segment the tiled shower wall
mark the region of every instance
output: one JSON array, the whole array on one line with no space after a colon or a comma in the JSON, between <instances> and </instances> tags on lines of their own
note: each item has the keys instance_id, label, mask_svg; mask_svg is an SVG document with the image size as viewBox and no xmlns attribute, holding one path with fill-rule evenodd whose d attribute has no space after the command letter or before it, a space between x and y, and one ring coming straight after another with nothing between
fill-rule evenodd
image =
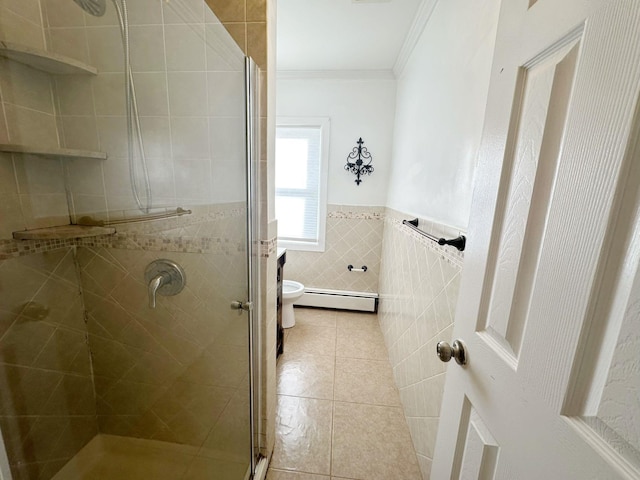
<instances>
[{"instance_id":1,"label":"tiled shower wall","mask_svg":"<svg viewBox=\"0 0 640 480\"><path fill-rule=\"evenodd\" d=\"M14 480L39 479L48 480L98 432L95 401L81 290L76 272L76 247L68 247L60 249L0 261L0 291L2 298L0 309L0 424L9 459Z\"/></svg>"},{"instance_id":2,"label":"tiled shower wall","mask_svg":"<svg viewBox=\"0 0 640 480\"><path fill-rule=\"evenodd\" d=\"M239 209L212 221L183 228L180 236L170 231L165 234L166 241L148 243L144 250L123 248L117 244L106 247L80 247L78 257L87 314L87 326L93 361L98 421L101 432L205 447L241 458L247 447L240 439L248 438L248 425L244 425L242 410L247 404L248 341L246 315L237 315L229 309L229 298L241 298L245 289L244 209ZM185 289L176 296L168 297L159 296L156 309L150 309L144 271L148 264L157 258L167 258L184 267L187 280ZM197 249L184 244L182 251L177 251L175 240L207 240ZM224 443L230 437L240 440ZM168 251L160 250L168 244Z\"/></svg>"},{"instance_id":3,"label":"tiled shower wall","mask_svg":"<svg viewBox=\"0 0 640 480\"><path fill-rule=\"evenodd\" d=\"M246 288L245 208L223 208L200 217L203 221L189 224L190 217L164 223L164 231L137 232L141 225L127 226L128 232L92 239L76 240L74 245L61 248L53 242L26 242L33 252L45 249L43 253L14 252L6 245L0 265L0 290L3 299L0 316L0 423L15 479L48 479L98 432L160 440L202 447L202 455L244 462L249 449L247 326L246 316L229 310L229 298L242 298ZM157 309L149 309L144 268L156 258L169 258L184 266L188 286L176 297L158 297Z\"/></svg>"},{"instance_id":4,"label":"tiled shower wall","mask_svg":"<svg viewBox=\"0 0 640 480\"><path fill-rule=\"evenodd\" d=\"M309 252L288 250L284 274L286 279L298 281L308 287L377 293L382 244L384 221L384 208L338 205L328 205L326 224L326 243L324 252ZM350 272L347 267L351 264L356 268L367 266L367 272Z\"/></svg>"},{"instance_id":5,"label":"tiled shower wall","mask_svg":"<svg viewBox=\"0 0 640 480\"><path fill-rule=\"evenodd\" d=\"M63 167L61 160L43 159L31 156L0 153L0 239L10 238L13 231L36 228L68 223L69 219L64 184ZM0 57L0 143L37 144L43 147L59 147L51 75ZM45 49L45 38L39 0L5 0L0 5L0 39L39 49Z\"/></svg>"},{"instance_id":6,"label":"tiled shower wall","mask_svg":"<svg viewBox=\"0 0 640 480\"><path fill-rule=\"evenodd\" d=\"M119 218L136 214L130 186L127 153L122 44L115 10L110 2L104 17L98 18L85 14L72 0L5 0L0 7L0 39L63 54L97 67L98 76L72 75L55 76L0 58L0 94L2 101L0 120L0 142L45 147L58 147L107 152L109 161L82 159L54 159L23 155L1 155L0 162L4 181L1 189L3 221L0 230L1 238L9 238L12 231L64 224L83 215ZM137 0L128 2L131 42L131 55L154 206L184 207L242 200L244 192L232 188L244 174L244 78L242 53L227 31L201 0L166 2L159 0Z\"/></svg>"},{"instance_id":7,"label":"tiled shower wall","mask_svg":"<svg viewBox=\"0 0 640 480\"><path fill-rule=\"evenodd\" d=\"M106 16L99 19L84 14L71 0L3 0L0 4L0 39L59 52L98 66L98 77L55 77L3 59L0 68L2 111L0 118L0 142L104 150L110 155L107 161L38 158L33 156L7 154L0 157L0 239L9 239L12 231L70 223L69 215L128 216L133 205L128 183L124 128L124 108L120 36L111 3ZM239 112L244 113L242 63L231 60L239 48L228 38L225 27L242 48L255 58L261 68L261 182L266 186L267 149L266 144L266 3L261 0L209 2L224 26L204 6L202 0L129 0L133 66L155 203L209 210L214 202L242 199L243 191L229 188L245 165L224 146L235 142L242 153L245 146L230 125L244 133ZM224 409L246 410L246 393L236 398L227 371L221 380L188 383L197 375L213 376L220 367L220 356L234 349L247 330L240 324L229 325L225 334L215 336L215 345L200 345L217 323L202 323L193 315L209 313L228 284L190 295L193 304L159 309L162 322L151 324L139 307L146 292L140 289L140 262L170 255L160 232L150 231L155 237L125 248L78 247L78 258L86 288L88 323L96 367L102 370L96 380L100 426L105 430L194 444L200 442L223 454L243 432L235 414ZM194 240L194 226L166 233L167 237L179 237L179 248L196 247L185 258L191 279L206 277L228 278L219 263L230 262L209 251L202 262L200 246L211 246L209 230ZM263 358L274 359L275 335L268 335L275 320L275 249L266 249L263 264ZM272 427L275 416L275 366L265 361L265 456L269 456L273 443ZM21 426L14 438L41 445L51 443L50 432L44 428L27 432ZM193 348L194 361L181 357L180 345ZM202 439L204 429L214 423L218 433ZM262 189L261 205L265 212L268 206L267 188ZM155 254L146 253L148 243L158 247ZM157 378L157 371L166 371L168 379ZM120 279L130 288L116 288ZM75 399L78 391L65 392ZM244 268L236 261L233 268Z\"/></svg>"},{"instance_id":8,"label":"tiled shower wall","mask_svg":"<svg viewBox=\"0 0 640 480\"><path fill-rule=\"evenodd\" d=\"M397 385L424 480L429 479L434 449L444 385L446 365L437 359L435 346L440 341L450 342L459 288L463 258L461 254L451 247L442 247L412 231L400 222L411 217L387 208L384 232L380 281L380 307L379 318ZM439 236L459 236L459 231L421 220L420 228Z\"/></svg>"},{"instance_id":9,"label":"tiled shower wall","mask_svg":"<svg viewBox=\"0 0 640 480\"><path fill-rule=\"evenodd\" d=\"M131 60L153 196L155 206L184 207L242 200L244 192L232 188L240 184L244 171L244 63L241 51L222 25L202 0L188 0L169 2L154 0L128 1L129 13ZM54 79L61 144L68 148L109 152L107 162L66 161L66 177L71 193L71 209L74 216L107 212L113 217L127 216L127 211L135 209L129 178L125 108L122 41L116 13L110 1L105 16L97 18L83 12L74 2L66 0L42 0L49 49L82 60L98 69L98 76L59 76Z\"/></svg>"}]
</instances>

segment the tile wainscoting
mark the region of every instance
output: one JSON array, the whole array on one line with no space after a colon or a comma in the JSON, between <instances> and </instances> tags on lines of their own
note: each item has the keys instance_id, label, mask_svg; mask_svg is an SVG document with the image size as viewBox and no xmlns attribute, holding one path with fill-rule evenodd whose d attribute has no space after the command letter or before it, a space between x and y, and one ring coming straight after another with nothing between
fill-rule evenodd
<instances>
[{"instance_id":1,"label":"tile wainscoting","mask_svg":"<svg viewBox=\"0 0 640 480\"><path fill-rule=\"evenodd\" d=\"M450 247L442 247L402 225L402 220L412 217L387 208L385 216L380 279L380 324L389 353L389 358L424 480L429 479L445 379L445 364L438 360L434 348L439 340L450 341L452 332L463 262L463 254ZM439 236L458 236L460 231L421 220L420 227Z\"/></svg>"},{"instance_id":2,"label":"tile wainscoting","mask_svg":"<svg viewBox=\"0 0 640 480\"><path fill-rule=\"evenodd\" d=\"M338 205L328 205L326 225L326 240L324 252L287 251L287 262L284 269L285 277L302 283L306 287L378 293L378 282L384 222L384 207L369 207ZM357 269L366 264L367 272L351 272L346 268L350 263Z\"/></svg>"}]
</instances>

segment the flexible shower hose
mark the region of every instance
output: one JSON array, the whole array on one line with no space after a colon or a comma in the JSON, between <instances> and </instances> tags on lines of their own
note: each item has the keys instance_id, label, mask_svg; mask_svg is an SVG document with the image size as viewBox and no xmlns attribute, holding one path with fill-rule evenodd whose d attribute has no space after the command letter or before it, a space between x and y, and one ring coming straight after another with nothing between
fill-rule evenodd
<instances>
[{"instance_id":1,"label":"flexible shower hose","mask_svg":"<svg viewBox=\"0 0 640 480\"><path fill-rule=\"evenodd\" d=\"M128 13L126 0L112 0L118 16L122 36L124 55L125 85L127 116L128 155L130 179L133 195L138 208L144 213L149 213L152 203L152 197L145 151L143 141L134 82L130 58L129 30ZM143 204L138 190L137 171L135 157L134 135L136 139L143 173L146 202Z\"/></svg>"}]
</instances>

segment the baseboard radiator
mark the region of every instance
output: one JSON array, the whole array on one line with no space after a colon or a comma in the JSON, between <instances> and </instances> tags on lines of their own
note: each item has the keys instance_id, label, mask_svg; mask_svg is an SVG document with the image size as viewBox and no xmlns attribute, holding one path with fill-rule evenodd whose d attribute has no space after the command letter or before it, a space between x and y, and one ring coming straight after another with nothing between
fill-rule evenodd
<instances>
[{"instance_id":1,"label":"baseboard radiator","mask_svg":"<svg viewBox=\"0 0 640 480\"><path fill-rule=\"evenodd\" d=\"M377 312L379 299L377 293L358 292L312 288L306 288L303 296L293 305L298 306L322 308L348 310L368 312Z\"/></svg>"}]
</instances>

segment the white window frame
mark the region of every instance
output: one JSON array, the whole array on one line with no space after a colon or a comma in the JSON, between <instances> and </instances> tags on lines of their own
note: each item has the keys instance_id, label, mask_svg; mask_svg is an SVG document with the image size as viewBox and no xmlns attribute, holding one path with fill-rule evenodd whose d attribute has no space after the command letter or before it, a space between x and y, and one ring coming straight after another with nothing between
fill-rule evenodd
<instances>
[{"instance_id":1,"label":"white window frame","mask_svg":"<svg viewBox=\"0 0 640 480\"><path fill-rule=\"evenodd\" d=\"M312 242L288 240L278 238L278 247L301 251L308 251L325 252L325 247L327 204L328 174L330 135L330 119L327 117L277 117L276 122L276 129L282 127L320 127L321 132L320 161L320 177L319 194L318 217L318 242ZM277 196L277 187L274 187Z\"/></svg>"}]
</instances>

